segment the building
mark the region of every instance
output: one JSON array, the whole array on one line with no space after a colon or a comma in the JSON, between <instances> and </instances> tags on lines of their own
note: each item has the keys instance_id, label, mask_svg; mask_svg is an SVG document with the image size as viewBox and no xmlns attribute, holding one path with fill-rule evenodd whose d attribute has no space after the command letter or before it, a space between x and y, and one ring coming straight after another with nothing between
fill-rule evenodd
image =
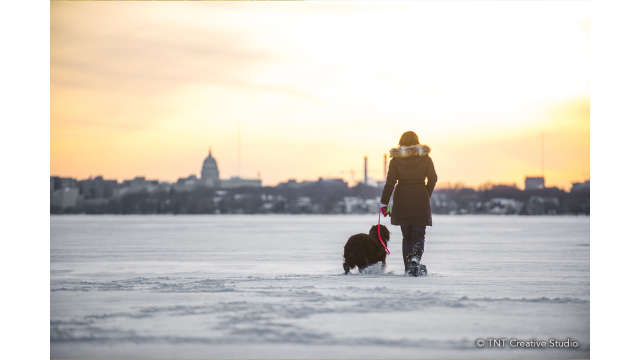
<instances>
[{"instance_id":1,"label":"building","mask_svg":"<svg viewBox=\"0 0 640 360\"><path fill-rule=\"evenodd\" d=\"M484 204L486 211L491 214L501 215L502 214L518 214L523 209L524 203L520 201L514 199L506 198L493 198Z\"/></svg>"},{"instance_id":2,"label":"building","mask_svg":"<svg viewBox=\"0 0 640 360\"><path fill-rule=\"evenodd\" d=\"M583 182L578 182L572 183L571 193L578 192L585 192L590 190L590 180L587 180Z\"/></svg>"},{"instance_id":3,"label":"building","mask_svg":"<svg viewBox=\"0 0 640 360\"><path fill-rule=\"evenodd\" d=\"M220 187L221 185L218 166L216 160L212 156L210 148L208 155L205 159L202 166L201 175L200 181L203 186L212 187Z\"/></svg>"},{"instance_id":4,"label":"building","mask_svg":"<svg viewBox=\"0 0 640 360\"><path fill-rule=\"evenodd\" d=\"M360 197L354 196L348 196L343 198L344 210L345 213L350 214L356 213L363 214L374 214L378 212L378 199L365 199Z\"/></svg>"},{"instance_id":5,"label":"building","mask_svg":"<svg viewBox=\"0 0 640 360\"><path fill-rule=\"evenodd\" d=\"M236 188L249 187L262 187L261 179L251 179L243 178L235 176L230 177L232 178L219 180L220 187L228 189Z\"/></svg>"},{"instance_id":6,"label":"building","mask_svg":"<svg viewBox=\"0 0 640 360\"><path fill-rule=\"evenodd\" d=\"M532 177L530 176L525 178L525 190L531 190L544 189L545 187L545 181L544 177Z\"/></svg>"},{"instance_id":7,"label":"building","mask_svg":"<svg viewBox=\"0 0 640 360\"><path fill-rule=\"evenodd\" d=\"M160 181L156 180L148 180L143 176L137 176L132 179L123 181L118 193L119 195L123 195L126 193L149 192L153 192L157 187Z\"/></svg>"},{"instance_id":8,"label":"building","mask_svg":"<svg viewBox=\"0 0 640 360\"><path fill-rule=\"evenodd\" d=\"M56 207L61 209L72 208L76 207L79 199L79 188L73 188L65 187L60 189L55 190L51 196L51 206Z\"/></svg>"},{"instance_id":9,"label":"building","mask_svg":"<svg viewBox=\"0 0 640 360\"><path fill-rule=\"evenodd\" d=\"M319 177L316 181L308 180L303 181L299 182L294 179L289 179L288 181L277 184L276 187L280 187L291 188L297 189L310 186L328 186L334 188L340 188L347 189L348 185L343 179L339 178L327 178Z\"/></svg>"},{"instance_id":10,"label":"building","mask_svg":"<svg viewBox=\"0 0 640 360\"><path fill-rule=\"evenodd\" d=\"M348 188L348 185L343 179L339 178L327 178L319 177L317 183L322 183L333 186L337 186L345 188L345 189Z\"/></svg>"},{"instance_id":11,"label":"building","mask_svg":"<svg viewBox=\"0 0 640 360\"><path fill-rule=\"evenodd\" d=\"M554 197L531 196L526 203L524 210L527 214L532 215L543 215L545 214L554 215L558 213L560 209L560 203L558 198Z\"/></svg>"},{"instance_id":12,"label":"building","mask_svg":"<svg viewBox=\"0 0 640 360\"><path fill-rule=\"evenodd\" d=\"M192 174L187 177L183 178L179 178L175 184L174 183L173 188L177 191L190 191L195 189L199 183L200 182L196 176L196 175Z\"/></svg>"},{"instance_id":13,"label":"building","mask_svg":"<svg viewBox=\"0 0 640 360\"><path fill-rule=\"evenodd\" d=\"M105 180L101 175L96 177L78 181L78 186L80 190L80 195L85 199L111 198L117 192L118 188L118 184L117 180Z\"/></svg>"},{"instance_id":14,"label":"building","mask_svg":"<svg viewBox=\"0 0 640 360\"><path fill-rule=\"evenodd\" d=\"M191 175L185 178L179 178L177 182L173 184L173 188L178 191L190 191L196 189L197 187L222 188L230 189L234 188L253 187L261 187L263 182L259 179L251 179L235 176L228 179L221 179L217 162L209 149L208 156L204 159L199 180L195 175Z\"/></svg>"},{"instance_id":15,"label":"building","mask_svg":"<svg viewBox=\"0 0 640 360\"><path fill-rule=\"evenodd\" d=\"M355 212L361 208L363 202L360 198L352 196L344 197L343 201L345 208L345 213L350 214Z\"/></svg>"},{"instance_id":16,"label":"building","mask_svg":"<svg viewBox=\"0 0 640 360\"><path fill-rule=\"evenodd\" d=\"M282 187L295 188L299 188L301 184L295 179L290 179L285 182L282 182L276 185L276 187Z\"/></svg>"},{"instance_id":17,"label":"building","mask_svg":"<svg viewBox=\"0 0 640 360\"><path fill-rule=\"evenodd\" d=\"M60 189L71 188L76 188L78 187L78 183L76 179L68 177L50 176L50 191L52 192Z\"/></svg>"}]
</instances>

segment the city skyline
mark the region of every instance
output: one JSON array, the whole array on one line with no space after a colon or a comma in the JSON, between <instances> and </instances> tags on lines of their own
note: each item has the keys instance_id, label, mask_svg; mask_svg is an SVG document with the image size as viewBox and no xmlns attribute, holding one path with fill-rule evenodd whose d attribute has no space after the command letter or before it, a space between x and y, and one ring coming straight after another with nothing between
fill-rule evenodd
<instances>
[{"instance_id":1,"label":"city skyline","mask_svg":"<svg viewBox=\"0 0 640 360\"><path fill-rule=\"evenodd\" d=\"M285 4L171 3L51 2L51 137L50 174L83 178L99 175L121 181L140 175L169 182L197 172L209 145L220 167L220 177L256 177L259 172L265 186L283 181L337 177L353 182L350 172L362 173L362 156L369 156L369 175L381 179L383 154L396 145L402 131L413 130L430 146L441 184L459 182L476 187L488 181L521 185L525 176L544 175L548 186L570 187L572 182L589 180L589 90L588 86L589 22L585 3L533 3L526 7L503 3L465 4L464 8L444 3L363 4Z\"/></svg>"},{"instance_id":2,"label":"city skyline","mask_svg":"<svg viewBox=\"0 0 640 360\"><path fill-rule=\"evenodd\" d=\"M157 181L161 183L169 183L173 184L185 180L196 178L201 182L200 186L211 187L220 187L220 181L239 180L243 180L251 182L252 186L256 186L258 180L260 184L259 187L264 186L268 187L287 183L291 181L304 182L314 182L320 179L338 179L343 181L350 186L354 186L360 184L366 184L377 187L387 179L381 175L386 172L386 167L382 167L382 173L378 176L371 174L368 162L368 157L364 156L364 163L358 174L351 179L341 176L320 176L302 179L289 177L289 178L282 179L273 184L263 184L260 175L253 177L244 177L236 175L228 176L228 179L223 179L216 160L212 155L210 147L208 153L204 159L201 170L186 174L175 179L162 179L147 177L143 172L131 177L119 179L101 174L90 175L86 177L76 177L57 174L50 174L50 177L67 178L78 180L88 180L100 178L107 180L116 181L119 183L139 179L144 179L148 181ZM576 180L571 182L571 186L566 187L545 184L545 177L542 175L524 174L520 182L506 183L497 182L489 180L476 186L460 182L456 183L452 183L449 181L438 181L439 187L447 189L457 187L469 187L477 189L489 186L503 185L508 186L513 186L524 189L529 187L528 182L536 183L531 187L550 188L557 187L564 190L567 190L577 183L582 183L590 178ZM382 155L383 163L388 164L389 157Z\"/></svg>"}]
</instances>

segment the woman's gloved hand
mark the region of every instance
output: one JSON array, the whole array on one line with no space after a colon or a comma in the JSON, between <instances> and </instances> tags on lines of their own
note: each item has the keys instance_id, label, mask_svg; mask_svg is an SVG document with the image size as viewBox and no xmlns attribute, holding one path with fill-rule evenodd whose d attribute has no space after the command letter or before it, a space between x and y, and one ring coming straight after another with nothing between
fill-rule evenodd
<instances>
[{"instance_id":1,"label":"woman's gloved hand","mask_svg":"<svg viewBox=\"0 0 640 360\"><path fill-rule=\"evenodd\" d=\"M383 216L386 217L386 216L391 214L391 211L388 205L383 203L379 203L379 207L382 211Z\"/></svg>"}]
</instances>

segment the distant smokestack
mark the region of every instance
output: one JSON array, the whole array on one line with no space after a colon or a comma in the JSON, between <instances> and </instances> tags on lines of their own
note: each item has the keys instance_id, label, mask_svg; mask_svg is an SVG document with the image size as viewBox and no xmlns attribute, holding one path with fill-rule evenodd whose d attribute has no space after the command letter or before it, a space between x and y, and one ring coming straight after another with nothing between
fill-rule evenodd
<instances>
[{"instance_id":1,"label":"distant smokestack","mask_svg":"<svg viewBox=\"0 0 640 360\"><path fill-rule=\"evenodd\" d=\"M368 160L366 155L364 158L364 184L368 184Z\"/></svg>"},{"instance_id":2,"label":"distant smokestack","mask_svg":"<svg viewBox=\"0 0 640 360\"><path fill-rule=\"evenodd\" d=\"M383 180L385 180L387 176L387 155L385 152L384 156L383 165Z\"/></svg>"}]
</instances>

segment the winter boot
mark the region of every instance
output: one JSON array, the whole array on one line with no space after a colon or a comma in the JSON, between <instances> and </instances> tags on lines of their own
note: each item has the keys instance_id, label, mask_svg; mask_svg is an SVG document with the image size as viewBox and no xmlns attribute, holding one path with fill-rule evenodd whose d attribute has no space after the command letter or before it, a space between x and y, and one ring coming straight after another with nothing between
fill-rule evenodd
<instances>
[{"instance_id":1,"label":"winter boot","mask_svg":"<svg viewBox=\"0 0 640 360\"><path fill-rule=\"evenodd\" d=\"M426 276L427 274L427 270L426 265L422 264L420 264L418 274L418 276Z\"/></svg>"},{"instance_id":2,"label":"winter boot","mask_svg":"<svg viewBox=\"0 0 640 360\"><path fill-rule=\"evenodd\" d=\"M407 262L406 273L409 275L414 276L418 276L419 266L419 258L414 256L414 257L409 258Z\"/></svg>"},{"instance_id":3,"label":"winter boot","mask_svg":"<svg viewBox=\"0 0 640 360\"><path fill-rule=\"evenodd\" d=\"M408 260L407 265L406 274L417 277L418 276L423 276L427 275L427 270L425 265L421 264L420 265L420 260L417 256L413 256Z\"/></svg>"}]
</instances>

